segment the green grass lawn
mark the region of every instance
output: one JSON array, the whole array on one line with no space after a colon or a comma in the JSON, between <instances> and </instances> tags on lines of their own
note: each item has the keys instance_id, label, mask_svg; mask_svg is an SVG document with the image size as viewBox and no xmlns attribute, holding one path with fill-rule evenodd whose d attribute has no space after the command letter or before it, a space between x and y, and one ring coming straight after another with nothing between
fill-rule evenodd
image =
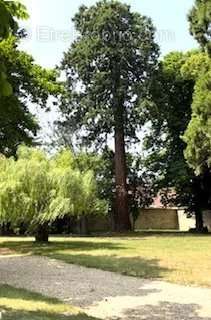
<instances>
[{"instance_id":1,"label":"green grass lawn","mask_svg":"<svg viewBox=\"0 0 211 320\"><path fill-rule=\"evenodd\" d=\"M65 304L55 299L51 299L35 293L29 292L25 290L12 288L12 287L0 285L0 307L1 319L6 320L70 320L95 320L89 317L84 314L78 309Z\"/></svg>"},{"instance_id":2,"label":"green grass lawn","mask_svg":"<svg viewBox=\"0 0 211 320\"><path fill-rule=\"evenodd\" d=\"M178 283L211 287L211 237L195 235L175 233L165 233L161 234L149 233L137 233L129 236L115 237L75 238L52 238L49 244L45 245L32 243L32 239L16 238L0 238L0 254L30 254L43 255L70 263L117 272L128 275L141 277L151 279L158 279Z\"/></svg>"}]
</instances>

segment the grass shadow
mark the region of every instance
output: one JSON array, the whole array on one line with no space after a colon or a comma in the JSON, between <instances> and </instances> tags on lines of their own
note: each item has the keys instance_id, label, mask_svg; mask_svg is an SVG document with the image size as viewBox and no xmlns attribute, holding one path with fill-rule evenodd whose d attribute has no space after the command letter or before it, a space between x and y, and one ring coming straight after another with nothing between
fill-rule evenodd
<instances>
[{"instance_id":1,"label":"grass shadow","mask_svg":"<svg viewBox=\"0 0 211 320\"><path fill-rule=\"evenodd\" d=\"M92 255L80 254L74 255L62 253L54 253L51 257L62 261L67 263L85 266L85 267L92 268L100 269L101 270L114 272L129 276L138 277L148 279L160 279L165 278L165 273L173 271L166 268L159 266L159 259L148 259L140 257L119 257L114 255L110 256L106 255Z\"/></svg>"},{"instance_id":2,"label":"grass shadow","mask_svg":"<svg viewBox=\"0 0 211 320\"><path fill-rule=\"evenodd\" d=\"M52 254L56 251L70 250L74 252L75 251L83 251L87 252L95 250L105 250L103 249L113 250L126 249L122 244L118 243L105 242L79 241L55 241L47 243L38 243L30 241L9 241L0 243L0 249L7 249L15 251L16 253L25 254L31 253L41 255L45 255L45 253Z\"/></svg>"}]
</instances>

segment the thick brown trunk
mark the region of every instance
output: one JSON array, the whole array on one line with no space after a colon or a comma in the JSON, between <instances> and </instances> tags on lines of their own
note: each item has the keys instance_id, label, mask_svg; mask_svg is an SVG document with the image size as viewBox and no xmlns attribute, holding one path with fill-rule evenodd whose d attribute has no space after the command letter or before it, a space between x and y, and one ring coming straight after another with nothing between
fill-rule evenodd
<instances>
[{"instance_id":1,"label":"thick brown trunk","mask_svg":"<svg viewBox=\"0 0 211 320\"><path fill-rule=\"evenodd\" d=\"M124 120L124 93L121 89L121 72L117 57L117 59L113 61L113 79L114 83L113 90L113 100L114 122L114 129L115 151L115 187L116 191L115 198L115 202L116 230L120 232L129 231L131 230L131 226L129 212L128 202L127 181L127 169L126 162L125 143Z\"/></svg>"},{"instance_id":2,"label":"thick brown trunk","mask_svg":"<svg viewBox=\"0 0 211 320\"><path fill-rule=\"evenodd\" d=\"M196 222L196 231L199 232L203 232L204 228L203 214L201 209L197 209L199 210L196 210L195 214Z\"/></svg>"},{"instance_id":3,"label":"thick brown trunk","mask_svg":"<svg viewBox=\"0 0 211 320\"><path fill-rule=\"evenodd\" d=\"M48 225L46 224L42 224L44 225L39 225L37 228L35 236L35 241L38 242L48 242L49 238L49 237Z\"/></svg>"},{"instance_id":4,"label":"thick brown trunk","mask_svg":"<svg viewBox=\"0 0 211 320\"><path fill-rule=\"evenodd\" d=\"M117 224L116 228L118 232L131 231L131 224L129 214L128 202L127 181L127 173L126 160L125 147L124 130L123 125L120 121L115 129L115 186L116 190L115 207L116 220Z\"/></svg>"}]
</instances>

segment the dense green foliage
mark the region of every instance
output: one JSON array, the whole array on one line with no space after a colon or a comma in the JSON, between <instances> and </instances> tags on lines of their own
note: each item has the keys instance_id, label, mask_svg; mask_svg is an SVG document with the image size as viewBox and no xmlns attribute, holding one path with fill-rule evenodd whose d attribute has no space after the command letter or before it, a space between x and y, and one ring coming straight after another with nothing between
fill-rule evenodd
<instances>
[{"instance_id":1,"label":"dense green foliage","mask_svg":"<svg viewBox=\"0 0 211 320\"><path fill-rule=\"evenodd\" d=\"M97 141L101 144L103 142L107 143L107 136L114 133L115 122L114 115L114 98L123 100L124 107L122 111L125 124L126 133L128 137L134 137L135 133L135 129L141 125L139 120L140 102L140 95L145 94L144 85L146 85L155 66L158 53L158 48L154 41L154 35L155 31L150 19L137 13L132 13L129 6L115 1L102 1L89 8L82 6L73 20L79 36L65 55L62 63L62 67L65 71L67 76L67 92L62 101L61 110L66 119L69 120L68 125L74 127L83 137L92 143ZM118 92L114 92L115 78L119 77ZM78 90L77 84L80 85L81 90Z\"/></svg>"},{"instance_id":2,"label":"dense green foliage","mask_svg":"<svg viewBox=\"0 0 211 320\"><path fill-rule=\"evenodd\" d=\"M206 54L201 53L198 51L184 53L176 52L171 53L165 57L161 63L160 68L152 84L152 100L151 107L144 110L143 116L145 120L150 122L150 128L149 133L145 140L145 147L148 153L146 160L147 171L151 172L155 178L155 187L158 191L162 191L162 199L164 204L175 204L186 208L189 213L195 214L197 230L203 230L202 209L209 209L209 196L207 191L209 187L209 177L207 172L199 176L195 176L193 169L189 167L184 156L186 145L182 138L191 119L192 109L192 102L196 80L200 72L207 68L209 64L209 59Z\"/></svg>"},{"instance_id":3,"label":"dense green foliage","mask_svg":"<svg viewBox=\"0 0 211 320\"><path fill-rule=\"evenodd\" d=\"M14 33L18 31L18 26L17 19L24 19L28 18L28 15L25 6L18 1L10 1L0 0L0 40L7 38L11 33Z\"/></svg>"},{"instance_id":4,"label":"dense green foliage","mask_svg":"<svg viewBox=\"0 0 211 320\"><path fill-rule=\"evenodd\" d=\"M92 170L87 170L81 171L74 166L75 159L70 151L64 151L49 159L44 152L36 149L24 147L18 148L18 159L16 162L13 158L7 159L1 156L0 163L1 170L0 183L0 211L1 223L5 222L9 222L15 225L20 225L20 223L24 223L29 231L36 233L38 226L45 224L50 224L58 218L61 218L67 215L78 217L90 214L101 214L106 212L107 206L105 201L98 199L97 190L97 185Z\"/></svg>"},{"instance_id":5,"label":"dense green foliage","mask_svg":"<svg viewBox=\"0 0 211 320\"><path fill-rule=\"evenodd\" d=\"M188 144L185 152L185 156L189 165L193 168L198 175L210 171L211 163L210 152L211 154L211 135L210 126L211 122L210 118L211 112L211 83L210 79L211 73L211 5L210 1L204 0L196 0L195 6L191 10L189 17L191 32L203 49L206 49L206 53L200 53L192 57L184 70L186 77L193 78L196 82L194 90L192 108L192 117L184 136L184 141Z\"/></svg>"},{"instance_id":6,"label":"dense green foliage","mask_svg":"<svg viewBox=\"0 0 211 320\"><path fill-rule=\"evenodd\" d=\"M211 164L211 157L210 159L211 147L210 115L211 113L211 90L210 92L211 84L210 80L211 70L211 59L205 54L199 54L194 56L194 61L192 58L186 68L184 68L185 75L191 77L195 77L196 83L194 90L192 108L192 117L184 136L184 140L187 144L185 155L189 165L194 169L197 174L200 174L205 172L210 168ZM192 62L196 62L195 64Z\"/></svg>"},{"instance_id":7,"label":"dense green foliage","mask_svg":"<svg viewBox=\"0 0 211 320\"><path fill-rule=\"evenodd\" d=\"M173 52L164 57L160 64L160 67L152 83L151 92L151 105L142 110L142 116L145 121L150 124L150 128L148 134L145 138L145 149L147 150L146 165L148 171L153 173L155 177L157 191L163 190L163 200L169 202L176 200L177 204L192 206L191 196L192 192L191 187L191 181L193 178L193 173L188 167L184 158L184 153L185 145L181 138L191 118L191 106L194 83L194 81L185 79L181 73L181 69L186 62L190 53L184 54L180 52ZM175 191L178 197L175 200Z\"/></svg>"},{"instance_id":8,"label":"dense green foliage","mask_svg":"<svg viewBox=\"0 0 211 320\"><path fill-rule=\"evenodd\" d=\"M195 4L191 10L188 17L190 24L190 32L199 43L202 47L204 49L211 53L211 4L210 0L195 0Z\"/></svg>"},{"instance_id":9,"label":"dense green foliage","mask_svg":"<svg viewBox=\"0 0 211 320\"><path fill-rule=\"evenodd\" d=\"M39 127L39 125L29 109L29 103L35 104L45 109L50 94L56 96L59 92L61 88L59 84L57 84L56 79L57 73L54 71L44 69L35 63L32 57L26 53L18 49L19 40L13 36L0 42L0 59L6 67L8 74L7 78L13 89L13 93L8 96L0 96L0 106L1 110L0 117L0 152L8 156L14 155L19 144L23 143L30 145Z\"/></svg>"},{"instance_id":10,"label":"dense green foliage","mask_svg":"<svg viewBox=\"0 0 211 320\"><path fill-rule=\"evenodd\" d=\"M20 19L26 19L28 16L25 7L17 1L10 1L0 0L0 43L2 42L1 41L8 38L10 34L15 33L18 31L18 24L16 20L17 18ZM8 70L7 70L5 65L1 58L0 59L0 99L2 95L3 96L7 96L11 94L12 92L12 88L10 83L8 82L7 77Z\"/></svg>"},{"instance_id":11,"label":"dense green foliage","mask_svg":"<svg viewBox=\"0 0 211 320\"><path fill-rule=\"evenodd\" d=\"M55 71L46 70L35 64L33 58L26 53L18 49L20 39L24 33L19 30L18 19L26 19L28 16L25 7L17 1L7 1L1 0L0 3L0 112L0 152L8 156L15 155L17 148L20 143L31 144L39 126L35 118L29 109L29 104L32 103L39 105L41 107L46 107L47 102L49 95L56 95L60 90L60 85L56 83L56 79L57 75Z\"/></svg>"}]
</instances>

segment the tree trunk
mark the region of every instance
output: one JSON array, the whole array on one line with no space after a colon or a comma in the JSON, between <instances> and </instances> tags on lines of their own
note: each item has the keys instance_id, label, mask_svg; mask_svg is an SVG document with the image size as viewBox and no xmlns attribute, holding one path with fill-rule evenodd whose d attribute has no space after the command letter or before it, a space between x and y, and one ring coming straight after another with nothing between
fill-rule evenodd
<instances>
[{"instance_id":1,"label":"tree trunk","mask_svg":"<svg viewBox=\"0 0 211 320\"><path fill-rule=\"evenodd\" d=\"M118 232L131 231L131 224L129 214L128 200L127 181L127 170L126 163L125 144L124 133L123 120L123 116L121 108L118 114L118 118L115 119L116 124L115 131L115 186L116 190L115 207L116 216L117 220L117 224L116 228Z\"/></svg>"},{"instance_id":2,"label":"tree trunk","mask_svg":"<svg viewBox=\"0 0 211 320\"><path fill-rule=\"evenodd\" d=\"M199 232L203 232L204 230L204 224L203 217L203 213L201 209L197 209L195 213L196 223L196 231Z\"/></svg>"},{"instance_id":3,"label":"tree trunk","mask_svg":"<svg viewBox=\"0 0 211 320\"><path fill-rule=\"evenodd\" d=\"M124 106L124 90L121 84L121 72L119 63L118 58L113 60L112 72L113 76L113 101L114 123L114 129L115 151L115 207L116 227L116 231L122 232L131 230L131 224L129 214L128 198L127 183L127 170L126 159L125 146L124 117L125 113Z\"/></svg>"},{"instance_id":4,"label":"tree trunk","mask_svg":"<svg viewBox=\"0 0 211 320\"><path fill-rule=\"evenodd\" d=\"M88 220L86 216L84 215L83 215L80 220L80 234L84 236L89 234L88 225Z\"/></svg>"},{"instance_id":5,"label":"tree trunk","mask_svg":"<svg viewBox=\"0 0 211 320\"><path fill-rule=\"evenodd\" d=\"M42 224L44 225L39 225L37 228L35 236L35 241L38 242L48 242L49 238L48 225L46 224Z\"/></svg>"},{"instance_id":6,"label":"tree trunk","mask_svg":"<svg viewBox=\"0 0 211 320\"><path fill-rule=\"evenodd\" d=\"M3 236L10 236L14 234L15 233L11 230L11 226L10 223L3 223L3 224L0 228L0 235Z\"/></svg>"}]
</instances>

